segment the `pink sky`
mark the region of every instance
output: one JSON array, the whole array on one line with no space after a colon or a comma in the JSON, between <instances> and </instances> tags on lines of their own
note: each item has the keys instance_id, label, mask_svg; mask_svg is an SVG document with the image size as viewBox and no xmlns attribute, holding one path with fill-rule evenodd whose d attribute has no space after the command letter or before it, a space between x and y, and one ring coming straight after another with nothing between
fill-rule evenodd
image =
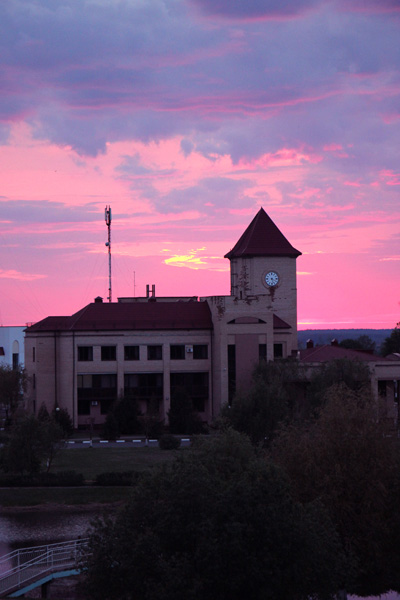
<instances>
[{"instance_id":1,"label":"pink sky","mask_svg":"<svg viewBox=\"0 0 400 600\"><path fill-rule=\"evenodd\" d=\"M106 204L112 207L113 298L145 294L145 284L155 284L157 295L198 295L229 294L229 261L223 258L262 206L301 255L298 259L298 328L393 328L400 319L399 267L400 263L400 11L393 0L357 2L305 0L249 0L243 3L212 0L123 0L22 0L0 5L0 245L0 325L22 325L52 315L70 315L99 295L108 296L107 231L103 216Z\"/></svg>"}]
</instances>

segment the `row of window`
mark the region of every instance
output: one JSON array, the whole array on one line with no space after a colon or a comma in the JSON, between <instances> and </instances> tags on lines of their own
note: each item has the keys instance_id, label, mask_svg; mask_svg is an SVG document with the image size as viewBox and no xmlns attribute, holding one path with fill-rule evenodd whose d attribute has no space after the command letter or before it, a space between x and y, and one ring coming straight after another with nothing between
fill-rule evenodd
<instances>
[{"instance_id":1,"label":"row of window","mask_svg":"<svg viewBox=\"0 0 400 600\"><path fill-rule=\"evenodd\" d=\"M79 374L77 378L78 396L78 415L89 415L92 407L100 404L101 414L106 414L117 399L117 374ZM171 400L178 400L181 394L190 397L194 408L199 411L204 411L206 402L209 396L209 372L186 372L184 373L170 373L170 390ZM124 397L141 401L162 403L163 399L163 373L136 373L124 375Z\"/></svg>"},{"instance_id":2,"label":"row of window","mask_svg":"<svg viewBox=\"0 0 400 600\"><path fill-rule=\"evenodd\" d=\"M170 344L170 359L175 360L184 360L187 354L192 354L194 359L208 359L208 344L195 344L192 346L186 346L183 344ZM101 347L101 361L116 361L117 357L117 345L105 345ZM140 360L140 349L139 345L126 345L124 348L124 360L129 361ZM147 360L162 360L163 356L163 345L147 345ZM93 346L78 346L78 361L83 362L93 361Z\"/></svg>"}]
</instances>

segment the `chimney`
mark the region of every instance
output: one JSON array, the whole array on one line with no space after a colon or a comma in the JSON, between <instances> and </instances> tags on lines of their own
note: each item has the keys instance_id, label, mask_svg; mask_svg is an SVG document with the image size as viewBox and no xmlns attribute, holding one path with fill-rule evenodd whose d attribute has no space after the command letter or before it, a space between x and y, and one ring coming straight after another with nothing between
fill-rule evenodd
<instances>
[{"instance_id":1,"label":"chimney","mask_svg":"<svg viewBox=\"0 0 400 600\"><path fill-rule=\"evenodd\" d=\"M94 300L95 303L101 303L103 302L103 298L99 296L97 296Z\"/></svg>"},{"instance_id":2,"label":"chimney","mask_svg":"<svg viewBox=\"0 0 400 600\"><path fill-rule=\"evenodd\" d=\"M312 339L308 339L306 343L306 347L307 349L310 348L314 348L314 343Z\"/></svg>"},{"instance_id":3,"label":"chimney","mask_svg":"<svg viewBox=\"0 0 400 600\"><path fill-rule=\"evenodd\" d=\"M151 294L150 291L150 285L148 284L146 284L146 298L155 298L155 284L152 284L151 289Z\"/></svg>"},{"instance_id":4,"label":"chimney","mask_svg":"<svg viewBox=\"0 0 400 600\"><path fill-rule=\"evenodd\" d=\"M338 346L338 340L335 338L331 340L331 346Z\"/></svg>"}]
</instances>

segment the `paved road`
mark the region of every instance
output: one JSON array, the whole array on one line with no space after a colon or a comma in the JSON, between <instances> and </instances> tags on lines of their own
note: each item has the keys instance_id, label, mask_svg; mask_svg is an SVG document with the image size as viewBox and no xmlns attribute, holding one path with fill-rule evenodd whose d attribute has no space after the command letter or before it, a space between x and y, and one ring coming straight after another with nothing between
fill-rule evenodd
<instances>
[{"instance_id":1,"label":"paved road","mask_svg":"<svg viewBox=\"0 0 400 600\"><path fill-rule=\"evenodd\" d=\"M73 449L89 447L147 447L158 447L158 440L154 439L146 440L139 437L130 437L119 439L115 441L101 440L99 438L95 438L91 441L89 437L86 439L73 439L66 441L64 447L68 449ZM190 438L186 437L181 437L181 447L186 447L190 446Z\"/></svg>"}]
</instances>

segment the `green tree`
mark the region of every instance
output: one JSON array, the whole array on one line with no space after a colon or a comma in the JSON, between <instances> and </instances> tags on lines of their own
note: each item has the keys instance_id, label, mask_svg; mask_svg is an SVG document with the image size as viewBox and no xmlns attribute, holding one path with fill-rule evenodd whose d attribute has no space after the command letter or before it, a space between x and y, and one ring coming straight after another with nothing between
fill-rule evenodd
<instances>
[{"instance_id":1,"label":"green tree","mask_svg":"<svg viewBox=\"0 0 400 600\"><path fill-rule=\"evenodd\" d=\"M349 338L342 340L339 344L340 347L363 351L371 353L374 353L376 345L374 341L367 335L362 335L354 339Z\"/></svg>"},{"instance_id":2,"label":"green tree","mask_svg":"<svg viewBox=\"0 0 400 600\"><path fill-rule=\"evenodd\" d=\"M251 386L247 392L236 395L231 406L225 406L222 411L222 416L237 430L247 434L254 443L268 443L281 422L299 415L303 393L303 378L297 362L291 360L283 361L262 362L254 369Z\"/></svg>"},{"instance_id":3,"label":"green tree","mask_svg":"<svg viewBox=\"0 0 400 600\"><path fill-rule=\"evenodd\" d=\"M49 470L58 445L62 437L62 430L53 420L41 421L33 415L21 417L14 422L11 428L9 437L2 450L2 458L1 463L4 470L8 472L28 473L30 474L39 472L43 466Z\"/></svg>"},{"instance_id":4,"label":"green tree","mask_svg":"<svg viewBox=\"0 0 400 600\"><path fill-rule=\"evenodd\" d=\"M101 434L103 438L112 441L116 440L120 434L119 424L114 412L113 410L107 414L106 419L103 425Z\"/></svg>"},{"instance_id":5,"label":"green tree","mask_svg":"<svg viewBox=\"0 0 400 600\"><path fill-rule=\"evenodd\" d=\"M390 336L385 339L382 345L381 350L381 355L386 356L392 353L400 353L400 321L393 330Z\"/></svg>"},{"instance_id":6,"label":"green tree","mask_svg":"<svg viewBox=\"0 0 400 600\"><path fill-rule=\"evenodd\" d=\"M193 409L193 403L191 399L183 388L177 388L174 392L171 398L171 406L168 412L169 424L170 432L174 434L196 434L204 432L204 427L198 413Z\"/></svg>"},{"instance_id":7,"label":"green tree","mask_svg":"<svg viewBox=\"0 0 400 600\"><path fill-rule=\"evenodd\" d=\"M132 398L122 397L118 402L114 409L114 413L117 420L120 433L127 434L137 433L140 429L140 423L139 419L140 413L136 400Z\"/></svg>"},{"instance_id":8,"label":"green tree","mask_svg":"<svg viewBox=\"0 0 400 600\"><path fill-rule=\"evenodd\" d=\"M53 421L57 424L62 431L64 437L70 437L73 432L73 425L72 420L67 410L67 409L58 407L52 411L52 417Z\"/></svg>"},{"instance_id":9,"label":"green tree","mask_svg":"<svg viewBox=\"0 0 400 600\"><path fill-rule=\"evenodd\" d=\"M324 402L327 390L338 385L343 384L349 389L355 391L365 390L366 395L370 395L370 371L367 363L358 360L342 359L337 359L321 364L318 368L314 368L307 391L307 398L312 410L320 407Z\"/></svg>"},{"instance_id":10,"label":"green tree","mask_svg":"<svg viewBox=\"0 0 400 600\"><path fill-rule=\"evenodd\" d=\"M2 404L6 413L6 419L7 421L12 418L17 409L22 404L23 396L27 386L27 377L26 372L22 366L15 369L7 365L0 365L0 404Z\"/></svg>"},{"instance_id":11,"label":"green tree","mask_svg":"<svg viewBox=\"0 0 400 600\"><path fill-rule=\"evenodd\" d=\"M201 600L205 598L237 600L245 597L254 600L303 600L317 597L327 599L343 585L345 567L343 554L336 534L324 511L317 504L303 505L293 502L286 479L276 467L257 457L248 439L231 430L210 439L201 439L175 462L143 479L133 491L132 499L114 520L98 521L91 534L88 553L84 558L86 596L98 600L129 600L140 596L144 600Z\"/></svg>"},{"instance_id":12,"label":"green tree","mask_svg":"<svg viewBox=\"0 0 400 600\"><path fill-rule=\"evenodd\" d=\"M398 589L399 582L397 565L400 558L399 543L399 515L398 498L399 466L397 444L385 434L384 426L377 422L377 403L363 391L355 391L342 384L328 390L319 417L314 423L292 425L282 430L272 446L272 458L287 471L298 501L307 502L319 499L328 510L340 534L343 545L357 561L357 574L354 586L349 591L364 594L380 594L393 587Z\"/></svg>"}]
</instances>

